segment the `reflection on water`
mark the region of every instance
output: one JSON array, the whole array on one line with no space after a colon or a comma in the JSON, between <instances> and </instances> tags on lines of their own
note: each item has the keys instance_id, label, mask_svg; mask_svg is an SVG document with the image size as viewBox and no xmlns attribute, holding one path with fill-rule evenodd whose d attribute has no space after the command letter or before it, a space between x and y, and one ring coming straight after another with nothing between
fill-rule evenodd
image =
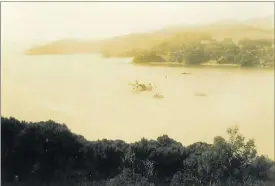
<instances>
[{"instance_id":1,"label":"reflection on water","mask_svg":"<svg viewBox=\"0 0 275 186\"><path fill-rule=\"evenodd\" d=\"M269 70L261 70L194 68L188 70L180 68L134 66L127 63L128 59L103 59L97 56L91 55L30 56L3 54L2 59L2 116L13 116L19 119L32 121L53 119L67 124L73 132L81 134L91 140L106 138L111 139L122 139L128 141L135 141L143 137L150 138L155 138L165 133L186 145L198 141L212 142L214 135L224 135L227 128L233 125L238 125L245 136L255 138L259 152L266 154L273 158L274 146L274 73ZM154 99L151 92L143 92L139 94L133 94L128 83L137 80L145 83L150 82L157 86L157 91L164 95L164 99ZM186 71L193 73L189 75L180 74ZM206 96L196 96L197 93L202 93Z\"/></svg>"}]
</instances>

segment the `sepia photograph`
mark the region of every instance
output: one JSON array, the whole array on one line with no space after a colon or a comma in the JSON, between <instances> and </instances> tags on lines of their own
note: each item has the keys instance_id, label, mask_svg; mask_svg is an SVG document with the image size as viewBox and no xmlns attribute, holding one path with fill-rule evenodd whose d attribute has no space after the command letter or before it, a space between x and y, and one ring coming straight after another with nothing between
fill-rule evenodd
<instances>
[{"instance_id":1,"label":"sepia photograph","mask_svg":"<svg viewBox=\"0 0 275 186\"><path fill-rule=\"evenodd\" d=\"M274 2L247 2L133 1L112 1L17 2L1 2L1 185L6 186L275 186L274 72Z\"/></svg>"}]
</instances>

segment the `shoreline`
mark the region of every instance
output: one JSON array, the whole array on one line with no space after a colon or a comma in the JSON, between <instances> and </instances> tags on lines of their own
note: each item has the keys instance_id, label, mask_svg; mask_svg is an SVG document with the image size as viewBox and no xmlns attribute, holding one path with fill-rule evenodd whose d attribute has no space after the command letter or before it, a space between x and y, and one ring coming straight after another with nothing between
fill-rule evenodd
<instances>
[{"instance_id":1,"label":"shoreline","mask_svg":"<svg viewBox=\"0 0 275 186\"><path fill-rule=\"evenodd\" d=\"M243 69L257 69L270 70L274 70L275 67L263 67L255 66L247 67L243 67L239 64L222 64L208 63L196 65L187 65L182 63L170 62L132 62L132 60L128 62L126 63L136 66L142 66L161 67L172 67L191 68L202 68L200 67L207 68L229 68L238 69L236 68ZM106 59L111 59L111 58L115 59L122 58L130 58L132 59L132 57L106 57L101 55L103 54L93 53L89 53L83 52L85 53L54 53L34 54L29 54L25 53L23 54L28 56L51 55L89 55L91 54L98 55Z\"/></svg>"},{"instance_id":2,"label":"shoreline","mask_svg":"<svg viewBox=\"0 0 275 186\"><path fill-rule=\"evenodd\" d=\"M237 64L209 64L191 65L186 65L181 63L165 62L156 62L140 63L136 63L130 62L128 63L137 66L150 66L155 67L174 67L191 68L202 68L200 67L207 68L231 68L238 69L236 68L243 69L257 69L274 70L274 67L259 67L255 66L249 67L242 67L241 65Z\"/></svg>"}]
</instances>

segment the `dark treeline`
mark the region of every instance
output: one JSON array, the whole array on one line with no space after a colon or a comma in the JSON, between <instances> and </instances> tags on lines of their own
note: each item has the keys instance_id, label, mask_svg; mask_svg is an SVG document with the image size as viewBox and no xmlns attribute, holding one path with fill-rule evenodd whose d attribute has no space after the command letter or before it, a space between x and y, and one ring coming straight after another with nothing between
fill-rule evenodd
<instances>
[{"instance_id":1,"label":"dark treeline","mask_svg":"<svg viewBox=\"0 0 275 186\"><path fill-rule=\"evenodd\" d=\"M228 139L218 136L214 138L213 144L198 142L188 146L184 146L180 143L170 138L166 135L161 136L154 140L141 139L140 141L133 143L126 143L121 140L108 140L88 141L84 138L71 132L66 125L59 124L53 121L41 122L31 122L19 121L13 118L7 118L1 117L1 139L2 185L14 185L19 184L24 185L42 185L42 183L49 185L113 185L117 186L126 185L155 186L159 185L176 186L182 185L186 186L193 185L199 186L208 185L270 185L274 184L275 170L275 166L274 162L263 156L257 156L254 140L246 140L239 132L238 128L232 128L228 129Z\"/></svg>"},{"instance_id":2,"label":"dark treeline","mask_svg":"<svg viewBox=\"0 0 275 186\"><path fill-rule=\"evenodd\" d=\"M176 62L183 63L187 65L198 65L203 63L210 62L218 64L237 64L241 66L274 67L274 39L244 39L237 41L239 42L234 41L230 38L226 38L222 40L217 40L213 39L211 35L204 34L182 33L156 46L149 50L145 50L135 55L133 62L137 63L156 62Z\"/></svg>"}]
</instances>

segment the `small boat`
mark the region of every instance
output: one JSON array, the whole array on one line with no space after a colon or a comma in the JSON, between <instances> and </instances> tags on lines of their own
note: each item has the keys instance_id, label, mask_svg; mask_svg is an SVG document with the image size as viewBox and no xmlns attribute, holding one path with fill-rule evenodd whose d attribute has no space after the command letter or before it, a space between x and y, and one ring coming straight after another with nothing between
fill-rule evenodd
<instances>
[{"instance_id":1,"label":"small boat","mask_svg":"<svg viewBox=\"0 0 275 186\"><path fill-rule=\"evenodd\" d=\"M152 96L155 98L161 99L165 97L164 96L158 93L157 93Z\"/></svg>"},{"instance_id":2,"label":"small boat","mask_svg":"<svg viewBox=\"0 0 275 186\"><path fill-rule=\"evenodd\" d=\"M186 75L190 74L192 74L188 72L184 72L180 74Z\"/></svg>"},{"instance_id":3,"label":"small boat","mask_svg":"<svg viewBox=\"0 0 275 186\"><path fill-rule=\"evenodd\" d=\"M195 96L206 96L206 94L204 93L195 93Z\"/></svg>"},{"instance_id":4,"label":"small boat","mask_svg":"<svg viewBox=\"0 0 275 186\"><path fill-rule=\"evenodd\" d=\"M148 83L146 87L147 87L147 91L152 91L153 87L151 83Z\"/></svg>"},{"instance_id":5,"label":"small boat","mask_svg":"<svg viewBox=\"0 0 275 186\"><path fill-rule=\"evenodd\" d=\"M139 83L136 79L135 83L127 83L132 86L134 90L143 91L152 91L153 87L151 83L145 84Z\"/></svg>"}]
</instances>

